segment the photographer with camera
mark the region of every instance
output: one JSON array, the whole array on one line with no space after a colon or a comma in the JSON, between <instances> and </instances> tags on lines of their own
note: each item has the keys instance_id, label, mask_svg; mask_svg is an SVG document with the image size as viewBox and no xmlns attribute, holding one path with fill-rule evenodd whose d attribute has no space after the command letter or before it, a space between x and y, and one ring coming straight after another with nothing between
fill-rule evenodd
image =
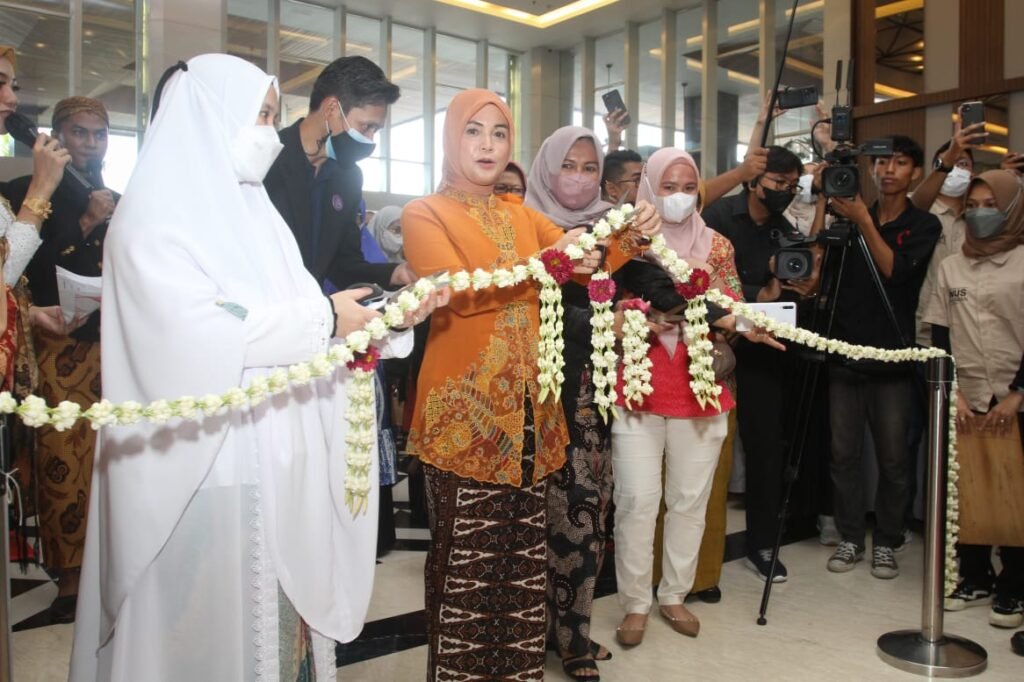
<instances>
[{"instance_id":1,"label":"photographer with camera","mask_svg":"<svg viewBox=\"0 0 1024 682\"><path fill-rule=\"evenodd\" d=\"M781 500L785 457L783 428L785 403L784 391L791 360L766 347L740 340L736 347L737 409L738 427L746 455L746 496L747 564L763 581L769 574ZM782 281L775 276L772 261L782 239L800 240L803 236L782 216L799 189L798 181L803 168L801 160L789 150L772 145L767 151L765 170L741 193L718 200L701 213L705 222L732 242L745 300L751 302L796 301L813 293L817 285L817 276L802 280ZM788 578L785 566L778 561L773 581L782 583Z\"/></svg>"},{"instance_id":2,"label":"photographer with camera","mask_svg":"<svg viewBox=\"0 0 1024 682\"><path fill-rule=\"evenodd\" d=\"M935 216L914 206L908 198L910 186L921 177L924 155L919 145L904 135L891 137L891 155L872 155L872 173L880 198L869 208L858 193L851 198L833 197L832 210L858 229L872 262L868 263L862 250L852 248L847 251L843 280L836 295L833 337L856 344L887 348L905 347L912 339L919 292L942 225ZM862 446L865 423L870 427L878 460L879 480L875 504L876 526L873 538L872 576L889 580L900 574L894 554L903 544L904 516L911 488L911 454L907 445L914 370L906 365L890 365L861 361L846 361L829 367L830 420L832 432L832 469L836 523L843 539L826 565L831 572L848 572L864 557L866 532L862 466ZM873 269L880 275L882 290L875 283Z\"/></svg>"}]
</instances>

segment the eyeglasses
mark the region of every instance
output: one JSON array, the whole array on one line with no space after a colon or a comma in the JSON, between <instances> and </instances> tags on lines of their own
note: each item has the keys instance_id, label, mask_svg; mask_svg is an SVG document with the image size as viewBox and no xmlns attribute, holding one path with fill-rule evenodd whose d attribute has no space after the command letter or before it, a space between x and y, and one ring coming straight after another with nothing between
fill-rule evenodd
<instances>
[{"instance_id":1,"label":"eyeglasses","mask_svg":"<svg viewBox=\"0 0 1024 682\"><path fill-rule=\"evenodd\" d=\"M512 194L520 196L525 196L525 187L514 185L496 184L494 188L494 194L498 195L507 194Z\"/></svg>"},{"instance_id":2,"label":"eyeglasses","mask_svg":"<svg viewBox=\"0 0 1024 682\"><path fill-rule=\"evenodd\" d=\"M788 185L786 180L782 178L772 177L766 175L762 177L762 182L767 181L774 185L774 189L778 191L785 191L795 195L799 193L800 189L799 181L789 184Z\"/></svg>"}]
</instances>

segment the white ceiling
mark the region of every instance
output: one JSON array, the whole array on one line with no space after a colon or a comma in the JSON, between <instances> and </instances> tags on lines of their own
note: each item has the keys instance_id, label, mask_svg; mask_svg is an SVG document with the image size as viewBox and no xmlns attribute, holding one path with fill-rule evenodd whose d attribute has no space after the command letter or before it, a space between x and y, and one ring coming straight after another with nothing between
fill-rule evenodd
<instances>
[{"instance_id":1,"label":"white ceiling","mask_svg":"<svg viewBox=\"0 0 1024 682\"><path fill-rule=\"evenodd\" d=\"M430 0L322 0L322 5L343 5L350 11L375 16L391 15L394 22L405 23L416 26L435 26L438 31L475 39L485 38L497 45L519 51L537 47L564 49L579 43L582 36L599 36L619 30L629 21L647 21L659 17L665 8L680 9L699 5L701 0L623 0L542 30ZM558 0L488 0L495 3L538 14L569 3ZM753 3L756 8L756 0L743 0Z\"/></svg>"}]
</instances>

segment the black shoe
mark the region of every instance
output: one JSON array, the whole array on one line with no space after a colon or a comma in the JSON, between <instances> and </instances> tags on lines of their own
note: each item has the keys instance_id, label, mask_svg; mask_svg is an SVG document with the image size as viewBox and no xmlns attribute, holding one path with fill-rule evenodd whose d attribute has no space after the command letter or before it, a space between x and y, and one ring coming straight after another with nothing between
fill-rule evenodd
<instances>
[{"instance_id":1,"label":"black shoe","mask_svg":"<svg viewBox=\"0 0 1024 682\"><path fill-rule=\"evenodd\" d=\"M722 594L720 589L717 585L694 593L693 596L705 603L713 604L721 602Z\"/></svg>"},{"instance_id":2,"label":"black shoe","mask_svg":"<svg viewBox=\"0 0 1024 682\"><path fill-rule=\"evenodd\" d=\"M965 578L958 584L956 588L944 601L944 611L961 611L969 607L986 606L992 604L993 587L991 581L981 584Z\"/></svg>"},{"instance_id":3,"label":"black shoe","mask_svg":"<svg viewBox=\"0 0 1024 682\"><path fill-rule=\"evenodd\" d=\"M77 595L58 596L52 603L49 609L50 622L53 624L62 624L73 623L76 617Z\"/></svg>"},{"instance_id":4,"label":"black shoe","mask_svg":"<svg viewBox=\"0 0 1024 682\"><path fill-rule=\"evenodd\" d=\"M1011 647L1014 653L1020 656L1024 656L1024 629L1011 636Z\"/></svg>"},{"instance_id":5,"label":"black shoe","mask_svg":"<svg viewBox=\"0 0 1024 682\"><path fill-rule=\"evenodd\" d=\"M746 564L762 581L766 581L771 568L773 550L771 548L758 550L748 555L746 559ZM788 573L786 568L782 562L778 560L775 567L775 572L773 576L773 583L779 583L786 582L788 578Z\"/></svg>"},{"instance_id":6,"label":"black shoe","mask_svg":"<svg viewBox=\"0 0 1024 682\"><path fill-rule=\"evenodd\" d=\"M1002 594L997 592L993 600L989 618L990 624L997 627L1006 628L1016 628L1024 624L1024 601L1012 595Z\"/></svg>"}]
</instances>

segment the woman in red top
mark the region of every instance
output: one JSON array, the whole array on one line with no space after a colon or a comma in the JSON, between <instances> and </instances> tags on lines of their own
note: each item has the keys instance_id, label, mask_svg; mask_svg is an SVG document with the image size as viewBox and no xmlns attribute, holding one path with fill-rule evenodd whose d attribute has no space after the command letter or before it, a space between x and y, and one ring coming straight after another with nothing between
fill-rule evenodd
<instances>
[{"instance_id":1,"label":"woman in red top","mask_svg":"<svg viewBox=\"0 0 1024 682\"><path fill-rule=\"evenodd\" d=\"M690 386L689 358L680 325L661 325L650 349L652 394L628 411L620 398L621 415L612 424L612 459L615 478L616 569L619 597L626 615L616 634L621 644L634 645L641 642L652 603L651 589L656 519L663 494L666 505L662 576L658 589L660 612L679 633L697 636L700 622L682 603L692 587L705 523L705 510L721 448L728 431L727 412L735 406L734 398L723 384L718 407L699 405ZM696 268L709 272L713 286L736 300L741 290L730 242L705 225L697 211L700 172L690 154L668 147L651 155L641 179L638 199L654 202L662 218L663 233L669 246ZM635 263L622 272L626 288L652 303L653 307L664 312L686 305L665 272L652 263ZM708 321L719 329L735 329L735 317L713 307ZM759 332L748 336L755 341L767 338ZM664 492L662 486L663 458L665 467Z\"/></svg>"}]
</instances>

